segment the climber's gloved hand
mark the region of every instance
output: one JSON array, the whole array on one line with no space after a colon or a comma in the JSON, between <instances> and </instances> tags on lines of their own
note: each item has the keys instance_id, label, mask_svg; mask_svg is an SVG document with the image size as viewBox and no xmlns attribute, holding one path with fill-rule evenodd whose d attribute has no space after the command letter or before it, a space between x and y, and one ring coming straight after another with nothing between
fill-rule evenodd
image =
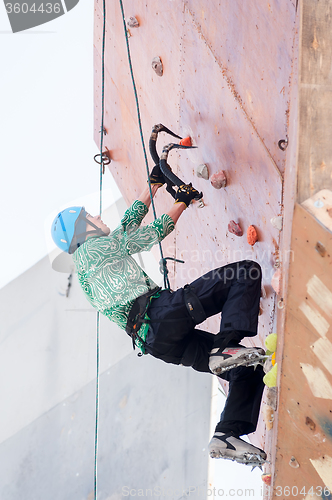
<instances>
[{"instance_id":1,"label":"climber's gloved hand","mask_svg":"<svg viewBox=\"0 0 332 500\"><path fill-rule=\"evenodd\" d=\"M159 166L160 165L155 165L152 170L149 177L151 185L151 186L156 185L162 186L166 181L162 172Z\"/></svg>"},{"instance_id":2,"label":"climber's gloved hand","mask_svg":"<svg viewBox=\"0 0 332 500\"><path fill-rule=\"evenodd\" d=\"M183 203L188 207L192 200L196 198L197 200L201 196L199 192L194 188L193 188L191 183L187 185L185 184L184 184L179 187L176 193L175 201L175 205L177 203Z\"/></svg>"}]
</instances>

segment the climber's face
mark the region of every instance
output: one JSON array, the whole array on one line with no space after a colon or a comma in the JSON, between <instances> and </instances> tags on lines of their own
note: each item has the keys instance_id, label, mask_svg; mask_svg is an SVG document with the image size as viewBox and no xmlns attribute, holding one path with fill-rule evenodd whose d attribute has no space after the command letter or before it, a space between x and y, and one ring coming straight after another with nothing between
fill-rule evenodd
<instances>
[{"instance_id":1,"label":"climber's face","mask_svg":"<svg viewBox=\"0 0 332 500\"><path fill-rule=\"evenodd\" d=\"M89 220L99 228L106 234L104 235L109 235L110 233L110 229L101 219L100 215L94 216L89 215L91 214L87 214L86 217ZM87 231L94 230L94 227L88 224L87 225Z\"/></svg>"}]
</instances>

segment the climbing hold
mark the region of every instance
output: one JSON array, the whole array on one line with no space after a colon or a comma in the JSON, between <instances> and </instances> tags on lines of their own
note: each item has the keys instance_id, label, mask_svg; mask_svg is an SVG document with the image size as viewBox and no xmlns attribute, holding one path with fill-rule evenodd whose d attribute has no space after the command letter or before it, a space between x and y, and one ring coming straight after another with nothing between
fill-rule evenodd
<instances>
[{"instance_id":1,"label":"climbing hold","mask_svg":"<svg viewBox=\"0 0 332 500\"><path fill-rule=\"evenodd\" d=\"M263 381L266 386L267 384L267 387L275 387L277 384L277 362L268 373L267 372L263 378Z\"/></svg>"},{"instance_id":2,"label":"climbing hold","mask_svg":"<svg viewBox=\"0 0 332 500\"><path fill-rule=\"evenodd\" d=\"M321 257L324 257L326 253L326 249L324 245L320 242L318 241L315 246L315 250L319 253Z\"/></svg>"},{"instance_id":3,"label":"climbing hold","mask_svg":"<svg viewBox=\"0 0 332 500\"><path fill-rule=\"evenodd\" d=\"M283 218L282 216L278 216L270 219L270 221L273 227L274 227L280 231L282 230L283 222Z\"/></svg>"},{"instance_id":4,"label":"climbing hold","mask_svg":"<svg viewBox=\"0 0 332 500\"><path fill-rule=\"evenodd\" d=\"M316 429L316 425L314 421L309 417L307 415L305 423L308 427L309 425L310 430L314 431Z\"/></svg>"},{"instance_id":5,"label":"climbing hold","mask_svg":"<svg viewBox=\"0 0 332 500\"><path fill-rule=\"evenodd\" d=\"M226 187L227 183L227 180L226 175L224 171L221 170L211 176L211 183L213 187L217 189L221 189L222 187Z\"/></svg>"},{"instance_id":6,"label":"climbing hold","mask_svg":"<svg viewBox=\"0 0 332 500\"><path fill-rule=\"evenodd\" d=\"M239 224L232 220L232 221L229 222L228 227L228 231L233 234L240 237L243 235L243 232Z\"/></svg>"},{"instance_id":7,"label":"climbing hold","mask_svg":"<svg viewBox=\"0 0 332 500\"><path fill-rule=\"evenodd\" d=\"M264 405L263 408L263 417L266 427L268 431L272 429L273 428L274 418L274 410L270 406Z\"/></svg>"},{"instance_id":8,"label":"climbing hold","mask_svg":"<svg viewBox=\"0 0 332 500\"><path fill-rule=\"evenodd\" d=\"M254 226L252 225L251 224L248 228L247 233L247 239L248 243L252 246L258 241L258 237L257 232Z\"/></svg>"},{"instance_id":9,"label":"climbing hold","mask_svg":"<svg viewBox=\"0 0 332 500\"><path fill-rule=\"evenodd\" d=\"M161 60L160 57L156 56L158 57L154 57L152 61L152 67L154 71L155 71L158 76L162 76L163 74L163 65Z\"/></svg>"},{"instance_id":10,"label":"climbing hold","mask_svg":"<svg viewBox=\"0 0 332 500\"><path fill-rule=\"evenodd\" d=\"M278 294L280 293L280 288L281 288L280 284L281 278L281 270L279 267L274 274L271 280L271 285L277 295Z\"/></svg>"},{"instance_id":11,"label":"climbing hold","mask_svg":"<svg viewBox=\"0 0 332 500\"><path fill-rule=\"evenodd\" d=\"M262 481L267 485L270 486L271 484L271 480L272 476L273 475L265 473L267 474L262 474L261 477Z\"/></svg>"},{"instance_id":12,"label":"climbing hold","mask_svg":"<svg viewBox=\"0 0 332 500\"><path fill-rule=\"evenodd\" d=\"M268 350L272 353L273 353L276 351L277 345L277 335L276 333L272 333L268 335L265 340L265 345Z\"/></svg>"},{"instance_id":13,"label":"climbing hold","mask_svg":"<svg viewBox=\"0 0 332 500\"><path fill-rule=\"evenodd\" d=\"M268 388L266 394L266 404L272 408L273 408L275 412L277 409L277 387L270 387L272 388Z\"/></svg>"},{"instance_id":14,"label":"climbing hold","mask_svg":"<svg viewBox=\"0 0 332 500\"><path fill-rule=\"evenodd\" d=\"M180 140L179 144L183 146L189 147L193 146L192 145L191 137L187 137L185 138Z\"/></svg>"},{"instance_id":15,"label":"climbing hold","mask_svg":"<svg viewBox=\"0 0 332 500\"><path fill-rule=\"evenodd\" d=\"M298 462L294 456L292 456L289 462L289 465L294 468L299 468L300 466Z\"/></svg>"},{"instance_id":16,"label":"climbing hold","mask_svg":"<svg viewBox=\"0 0 332 500\"><path fill-rule=\"evenodd\" d=\"M263 365L263 370L266 375L273 367L271 357L268 353L270 351L267 351L266 354L267 357Z\"/></svg>"},{"instance_id":17,"label":"climbing hold","mask_svg":"<svg viewBox=\"0 0 332 500\"><path fill-rule=\"evenodd\" d=\"M127 20L127 24L130 28L134 28L139 27L139 23L136 17L132 16Z\"/></svg>"},{"instance_id":18,"label":"climbing hold","mask_svg":"<svg viewBox=\"0 0 332 500\"><path fill-rule=\"evenodd\" d=\"M202 178L206 180L210 179L209 178L209 173L208 168L206 164L201 164L197 167L196 171L197 177Z\"/></svg>"}]
</instances>

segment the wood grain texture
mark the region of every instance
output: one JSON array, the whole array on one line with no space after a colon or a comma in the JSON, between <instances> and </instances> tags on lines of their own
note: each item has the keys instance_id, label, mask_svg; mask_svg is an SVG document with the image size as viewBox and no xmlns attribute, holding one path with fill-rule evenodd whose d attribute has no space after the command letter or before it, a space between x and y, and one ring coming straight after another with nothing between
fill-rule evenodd
<instances>
[{"instance_id":1,"label":"wood grain texture","mask_svg":"<svg viewBox=\"0 0 332 500\"><path fill-rule=\"evenodd\" d=\"M322 189L332 189L332 143L329 131L332 125L332 32L331 28L332 12L331 2L327 0L302 0L301 32L301 49L299 115L300 128L299 133L299 162L298 201L301 203Z\"/></svg>"},{"instance_id":2,"label":"wood grain texture","mask_svg":"<svg viewBox=\"0 0 332 500\"><path fill-rule=\"evenodd\" d=\"M279 397L278 426L275 430L277 438L276 447L271 460L275 463L274 478L274 489L296 486L300 489L305 486L307 492L312 487L325 486L310 461L331 454L331 436L328 430L331 424L332 400L315 397L304 373L305 364L314 367L313 374L320 369L332 387L332 376L310 347L321 338L317 330L303 312L302 304L319 311L326 322L331 323L331 319L325 310L320 309L313 298L308 292L308 283L314 275L318 276L321 282L332 291L332 234L301 206L296 204L293 221L293 230L291 246L293 253L293 258L290 263L288 292L285 304L286 316L282 359L278 359L279 379ZM318 240L326 247L326 255L323 257L314 249ZM297 470L289 466L289 461L293 455L301 465ZM326 332L326 339L332 341L332 327ZM279 498L275 493L274 498Z\"/></svg>"}]
</instances>

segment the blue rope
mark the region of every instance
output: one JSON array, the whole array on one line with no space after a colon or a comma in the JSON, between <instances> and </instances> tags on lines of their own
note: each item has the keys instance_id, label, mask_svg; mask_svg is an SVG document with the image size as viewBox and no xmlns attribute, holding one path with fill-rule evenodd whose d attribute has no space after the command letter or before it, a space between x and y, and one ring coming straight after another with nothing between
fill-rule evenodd
<instances>
[{"instance_id":1,"label":"blue rope","mask_svg":"<svg viewBox=\"0 0 332 500\"><path fill-rule=\"evenodd\" d=\"M142 128L138 97L134 76L133 71L130 50L129 45L128 34L126 25L123 4L122 0L120 0L120 4L122 15L124 29L127 49L128 59L131 77L132 81L136 104L139 128L141 140L144 156L145 162L148 181L151 204L153 211L154 219L157 218L154 201L153 199L150 180L149 177L149 170L147 157ZM163 254L161 243L159 241L159 248L161 256L160 262L163 263L164 282L164 286L166 289L170 289L170 283L168 277L168 273Z\"/></svg>"},{"instance_id":2,"label":"blue rope","mask_svg":"<svg viewBox=\"0 0 332 500\"><path fill-rule=\"evenodd\" d=\"M96 341L96 392L95 425L95 436L94 471L94 500L97 500L97 480L98 448L99 411L99 375L100 353L100 313L97 311ZM104 128L104 98L105 76L104 59L105 61L105 42L106 20L106 2L103 0L103 24L102 47L102 92L101 115L101 128L100 132L101 136L100 143L100 194L99 213L101 216L102 210L102 200L103 164L103 150Z\"/></svg>"}]
</instances>

